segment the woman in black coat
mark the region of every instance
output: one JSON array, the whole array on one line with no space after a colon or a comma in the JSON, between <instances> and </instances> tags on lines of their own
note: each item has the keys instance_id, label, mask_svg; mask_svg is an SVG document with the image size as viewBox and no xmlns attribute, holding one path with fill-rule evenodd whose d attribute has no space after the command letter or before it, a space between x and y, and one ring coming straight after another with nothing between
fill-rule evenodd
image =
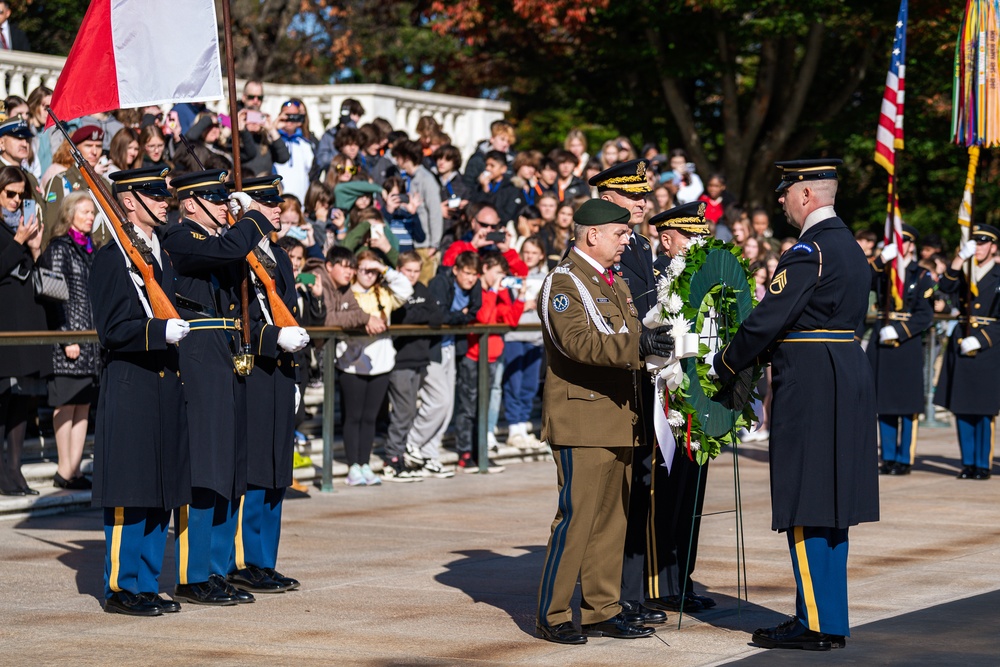
<instances>
[{"instance_id":1,"label":"woman in black coat","mask_svg":"<svg viewBox=\"0 0 1000 667\"><path fill-rule=\"evenodd\" d=\"M35 298L31 277L31 272L41 252L42 228L35 214L25 220L21 210L25 193L30 193L30 184L24 172L19 167L5 166L0 169L0 261L0 301L3 305L3 315L0 319L0 331L41 331L47 328L45 309ZM50 374L52 366L49 348L42 346L0 346L0 444L3 448L0 457L0 494L21 496L39 494L30 488L20 471L22 450L28 419L34 417L38 398L45 390L44 378Z\"/></svg>"},{"instance_id":2,"label":"woman in black coat","mask_svg":"<svg viewBox=\"0 0 1000 667\"><path fill-rule=\"evenodd\" d=\"M98 346L92 343L55 344L51 350L54 375L48 382L49 405L54 409L53 420L58 457L58 466L53 481L56 487L71 489L91 489L91 483L81 472L80 468L87 431L90 405L96 401L100 368ZM96 214L96 208L88 193L76 192L67 196L60 209L59 218L52 229L52 239L43 254L42 263L65 276L69 293L67 301L49 307L50 329L66 331L89 330L95 328L88 285L94 249L90 235Z\"/></svg>"}]
</instances>

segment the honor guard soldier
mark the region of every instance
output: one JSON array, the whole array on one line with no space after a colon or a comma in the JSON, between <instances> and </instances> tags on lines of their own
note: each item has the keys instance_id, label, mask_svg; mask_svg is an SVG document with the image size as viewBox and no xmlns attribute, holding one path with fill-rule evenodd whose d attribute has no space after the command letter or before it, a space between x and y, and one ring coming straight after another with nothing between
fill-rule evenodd
<instances>
[{"instance_id":1,"label":"honor guard soldier","mask_svg":"<svg viewBox=\"0 0 1000 667\"><path fill-rule=\"evenodd\" d=\"M936 405L946 408L955 414L963 467L957 478L984 480L991 476L996 414L1000 409L1000 350L995 346L1000 340L1000 269L995 260L1000 230L990 225L980 224L974 227L971 239L961 246L958 255L939 282L940 292L956 296L961 305L961 318L951 335L946 350L934 401ZM971 286L962 268L964 263L972 258L973 282Z\"/></svg>"},{"instance_id":2,"label":"honor guard soldier","mask_svg":"<svg viewBox=\"0 0 1000 667\"><path fill-rule=\"evenodd\" d=\"M173 597L202 605L230 605L253 601L253 595L235 589L226 581L236 533L239 499L246 490L247 415L246 379L237 372L233 357L241 352L238 321L243 316L238 297L242 262L251 249L260 241L270 224L260 211L250 211L230 229L226 223L228 192L224 183L227 173L221 169L189 173L171 180L183 218L164 232L161 244L171 257L178 274L175 290L180 314L190 322L191 335L180 347L182 370L184 374L192 463L192 501L175 512L177 586Z\"/></svg>"},{"instance_id":3,"label":"honor guard soldier","mask_svg":"<svg viewBox=\"0 0 1000 667\"><path fill-rule=\"evenodd\" d=\"M160 598L158 582L172 509L190 502L190 463L185 408L177 344L190 331L185 320L155 318L144 282L118 243L109 243L96 253L90 273L90 289L95 325L101 344L104 364L97 410L94 450L93 506L103 507L106 550L104 581L107 612L146 616L178 611L180 604ZM162 250L153 229L165 222L169 195L164 178L169 169L158 167L119 171L112 175L113 191L126 215L123 225L152 269L156 281L173 302L174 271L168 255Z\"/></svg>"},{"instance_id":4,"label":"honor guard soldier","mask_svg":"<svg viewBox=\"0 0 1000 667\"><path fill-rule=\"evenodd\" d=\"M695 568L701 516L705 495L708 465L699 465L675 449L669 475L658 449L654 448L652 466L652 488L646 564L647 605L656 609L695 613L717 606L712 598L694 593L691 575ZM660 242L665 251L653 264L659 275L664 275L672 258L683 253L692 238L708 236L710 232L705 215L705 202L691 202L658 214L650 220L660 234Z\"/></svg>"},{"instance_id":5,"label":"honor guard soldier","mask_svg":"<svg viewBox=\"0 0 1000 667\"><path fill-rule=\"evenodd\" d=\"M297 588L300 582L275 571L279 545L282 505L287 486L292 485L294 437L294 416L300 400L294 354L308 345L309 337L305 330L297 326L277 327L266 291L255 274L252 278L251 313L253 318L255 366L247 381L250 401L254 407L249 414L247 443L248 451L247 491L240 505L234 557L230 563L229 580L239 588L259 593L277 593ZM285 251L265 237L254 252L274 281L276 293L290 313L297 315L297 296L292 266ZM280 175L244 180L242 193L234 193L244 206L261 210L274 231L280 228Z\"/></svg>"},{"instance_id":6,"label":"honor guard soldier","mask_svg":"<svg viewBox=\"0 0 1000 667\"><path fill-rule=\"evenodd\" d=\"M643 604L644 569L646 558L648 520L650 509L653 444L652 412L653 404L653 382L643 366L638 372L640 422L642 433L640 444L633 456L631 495L624 549L620 601L626 613L630 613L636 622L650 624L666 622L666 613L646 608ZM648 160L640 159L618 164L595 175L589 181L589 185L597 188L599 198L617 205L629 211L629 244L612 267L612 272L624 282L630 291L640 322L656 303L656 278L654 272L651 244L648 239L633 230L643 222L647 203L646 196L652 191L647 180Z\"/></svg>"},{"instance_id":7,"label":"honor guard soldier","mask_svg":"<svg viewBox=\"0 0 1000 667\"><path fill-rule=\"evenodd\" d=\"M665 328L643 331L627 285L610 271L629 242L631 212L606 200L587 200L575 214L575 246L544 282L539 299L548 364L543 398L542 431L556 462L559 503L549 539L539 595L537 631L539 637L562 644L584 644L589 636L632 638L651 636L655 629L641 625L619 605L620 577L628 509L633 450L644 436L638 409L640 359L649 354L668 356L674 344ZM581 633L573 626L570 604L578 578L581 583Z\"/></svg>"},{"instance_id":8,"label":"honor guard soldier","mask_svg":"<svg viewBox=\"0 0 1000 667\"><path fill-rule=\"evenodd\" d=\"M848 228L834 210L839 159L777 162L784 175L777 189L787 220L802 230L798 242L780 258L766 294L725 348L713 357L714 372L726 383L748 367L771 363L773 396L770 447L772 529L786 533L797 587L796 615L780 625L755 631L752 641L761 647L817 650L844 647L849 630L847 587L848 527L879 519L875 393L871 367L855 335L868 310L871 276L866 257Z\"/></svg>"},{"instance_id":9,"label":"honor guard soldier","mask_svg":"<svg viewBox=\"0 0 1000 667\"><path fill-rule=\"evenodd\" d=\"M872 263L872 288L876 293L878 306L884 309L892 299L891 292L889 263L896 258L898 272L903 284L900 309L891 304L888 312L878 312L879 321L873 327L867 350L867 354L875 374L876 396L882 456L879 474L900 475L909 474L915 458L918 413L924 409L924 362L922 334L933 325L933 305L931 300L935 290L935 283L928 271L918 266L913 254L918 236L916 229L904 224L902 228L902 254L897 258L898 249L895 243L888 243Z\"/></svg>"}]
</instances>

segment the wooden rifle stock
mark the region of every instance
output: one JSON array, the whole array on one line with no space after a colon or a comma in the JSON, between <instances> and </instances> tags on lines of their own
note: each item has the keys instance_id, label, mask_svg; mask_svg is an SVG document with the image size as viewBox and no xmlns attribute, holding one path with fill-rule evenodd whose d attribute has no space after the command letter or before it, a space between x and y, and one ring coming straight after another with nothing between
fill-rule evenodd
<instances>
[{"instance_id":1,"label":"wooden rifle stock","mask_svg":"<svg viewBox=\"0 0 1000 667\"><path fill-rule=\"evenodd\" d=\"M253 250L246 257L249 266L265 290L274 325L280 327L299 326L294 316L288 309L277 290L275 280L261 263ZM236 221L232 214L227 211L227 219L230 226L234 225Z\"/></svg>"},{"instance_id":2,"label":"wooden rifle stock","mask_svg":"<svg viewBox=\"0 0 1000 667\"><path fill-rule=\"evenodd\" d=\"M154 318L163 319L181 319L175 307L155 278L153 266L145 258L135 243L135 231L126 228L127 218L117 202L113 197L102 180L94 171L73 143L65 128L50 108L49 113L71 147L72 155L96 201L112 225L115 234L130 261L142 277Z\"/></svg>"}]
</instances>

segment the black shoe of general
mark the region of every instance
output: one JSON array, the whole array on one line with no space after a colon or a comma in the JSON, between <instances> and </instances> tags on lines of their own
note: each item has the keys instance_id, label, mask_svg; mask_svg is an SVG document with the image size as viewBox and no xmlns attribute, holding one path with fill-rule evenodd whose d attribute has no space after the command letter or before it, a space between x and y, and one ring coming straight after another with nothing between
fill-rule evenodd
<instances>
[{"instance_id":1,"label":"black shoe of general","mask_svg":"<svg viewBox=\"0 0 1000 667\"><path fill-rule=\"evenodd\" d=\"M986 480L991 477L991 473L990 469L984 468L977 468L973 476L973 479L978 480Z\"/></svg>"},{"instance_id":2,"label":"black shoe of general","mask_svg":"<svg viewBox=\"0 0 1000 667\"><path fill-rule=\"evenodd\" d=\"M154 605L159 607L163 613L174 613L180 611L181 605L175 601L166 599L155 593L148 592L146 593L140 593L140 597Z\"/></svg>"},{"instance_id":3,"label":"black shoe of general","mask_svg":"<svg viewBox=\"0 0 1000 667\"><path fill-rule=\"evenodd\" d=\"M226 578L218 574L211 574L210 581L214 583L217 587L224 590L230 596L236 599L237 604L245 604L255 602L255 597L250 592L238 589L228 582Z\"/></svg>"},{"instance_id":4,"label":"black shoe of general","mask_svg":"<svg viewBox=\"0 0 1000 667\"><path fill-rule=\"evenodd\" d=\"M255 566L250 565L229 574L228 581L239 589L256 593L281 593L289 589L288 585L275 580L269 576L267 572Z\"/></svg>"},{"instance_id":5,"label":"black shoe of general","mask_svg":"<svg viewBox=\"0 0 1000 667\"><path fill-rule=\"evenodd\" d=\"M619 613L618 615L608 620L592 624L586 624L581 626L582 633L592 637L606 637L627 639L647 637L655 634L655 629L630 622L625 613Z\"/></svg>"},{"instance_id":6,"label":"black shoe of general","mask_svg":"<svg viewBox=\"0 0 1000 667\"><path fill-rule=\"evenodd\" d=\"M215 606L229 606L238 604L238 599L211 577L209 581L192 584L176 585L172 598L196 604Z\"/></svg>"},{"instance_id":7,"label":"black shoe of general","mask_svg":"<svg viewBox=\"0 0 1000 667\"><path fill-rule=\"evenodd\" d=\"M959 479L974 479L977 469L973 466L964 466L960 472L956 477Z\"/></svg>"},{"instance_id":8,"label":"black shoe of general","mask_svg":"<svg viewBox=\"0 0 1000 667\"><path fill-rule=\"evenodd\" d=\"M654 624L661 624L666 622L668 616L662 611L649 609L636 601L621 601L622 612L628 618L629 622L639 625Z\"/></svg>"},{"instance_id":9,"label":"black shoe of general","mask_svg":"<svg viewBox=\"0 0 1000 667\"><path fill-rule=\"evenodd\" d=\"M832 648L844 648L846 644L845 636L827 634L813 631L807 628L795 617L791 617L789 620L773 628L759 629L753 633L752 642L761 647L771 649L794 649L818 651L826 651Z\"/></svg>"},{"instance_id":10,"label":"black shoe of general","mask_svg":"<svg viewBox=\"0 0 1000 667\"><path fill-rule=\"evenodd\" d=\"M704 609L709 609L714 608L717 604L715 600L707 596L698 595L688 592L685 598L685 606L690 603L694 602L699 604Z\"/></svg>"},{"instance_id":11,"label":"black shoe of general","mask_svg":"<svg viewBox=\"0 0 1000 667\"><path fill-rule=\"evenodd\" d=\"M695 598L691 597L687 597L683 598L677 595L654 598L647 598L644 605L650 608L666 611L680 612L683 599L683 613L691 614L701 612L705 610L705 606Z\"/></svg>"},{"instance_id":12,"label":"black shoe of general","mask_svg":"<svg viewBox=\"0 0 1000 667\"><path fill-rule=\"evenodd\" d=\"M105 606L104 608L107 613L114 613L137 616L158 616L163 613L163 609L159 606L149 601L142 595L137 595L124 591L118 591L105 601Z\"/></svg>"},{"instance_id":13,"label":"black shoe of general","mask_svg":"<svg viewBox=\"0 0 1000 667\"><path fill-rule=\"evenodd\" d=\"M548 626L540 623L536 624L536 636L554 643L577 645L587 643L587 637L583 634L577 631L571 620L554 626Z\"/></svg>"},{"instance_id":14,"label":"black shoe of general","mask_svg":"<svg viewBox=\"0 0 1000 667\"><path fill-rule=\"evenodd\" d=\"M284 575L271 568L259 568L272 579L286 586L286 590L294 590L300 588L300 582L296 579Z\"/></svg>"}]
</instances>

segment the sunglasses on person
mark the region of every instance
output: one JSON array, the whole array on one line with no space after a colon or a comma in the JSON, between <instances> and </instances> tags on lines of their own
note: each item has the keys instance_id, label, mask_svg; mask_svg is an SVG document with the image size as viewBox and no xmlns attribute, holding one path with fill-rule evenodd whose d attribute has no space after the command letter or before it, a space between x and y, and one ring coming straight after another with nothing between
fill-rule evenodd
<instances>
[{"instance_id":1,"label":"sunglasses on person","mask_svg":"<svg viewBox=\"0 0 1000 667\"><path fill-rule=\"evenodd\" d=\"M263 101L263 99L264 99L262 94L245 94L245 98L249 100ZM286 106L290 103L286 103L286 105L284 106Z\"/></svg>"},{"instance_id":2,"label":"sunglasses on person","mask_svg":"<svg viewBox=\"0 0 1000 667\"><path fill-rule=\"evenodd\" d=\"M19 199L24 199L24 193L15 191L8 189L4 189L4 193L8 198L12 198L16 197Z\"/></svg>"},{"instance_id":3,"label":"sunglasses on person","mask_svg":"<svg viewBox=\"0 0 1000 667\"><path fill-rule=\"evenodd\" d=\"M475 222L479 224L482 227L489 229L497 229L503 226L503 222L498 222L494 224L490 224L483 222L477 218L474 218Z\"/></svg>"},{"instance_id":4,"label":"sunglasses on person","mask_svg":"<svg viewBox=\"0 0 1000 667\"><path fill-rule=\"evenodd\" d=\"M381 274L380 270L376 268L362 268L357 270L359 271L357 272L369 275L374 275Z\"/></svg>"},{"instance_id":5,"label":"sunglasses on person","mask_svg":"<svg viewBox=\"0 0 1000 667\"><path fill-rule=\"evenodd\" d=\"M358 173L358 168L355 166L337 165L335 168L338 173L348 173L354 175Z\"/></svg>"}]
</instances>

